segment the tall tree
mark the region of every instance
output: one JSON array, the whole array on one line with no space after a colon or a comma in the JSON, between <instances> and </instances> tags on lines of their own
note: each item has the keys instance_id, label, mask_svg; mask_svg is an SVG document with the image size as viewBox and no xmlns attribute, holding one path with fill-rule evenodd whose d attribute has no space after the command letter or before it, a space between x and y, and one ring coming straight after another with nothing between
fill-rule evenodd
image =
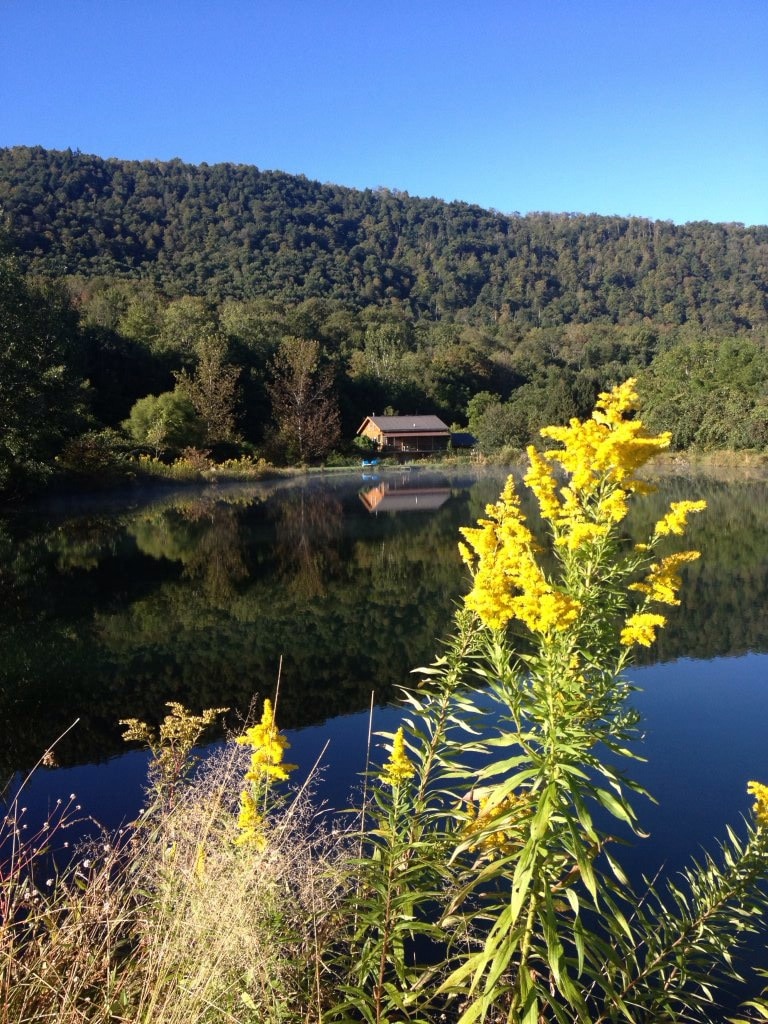
<instances>
[{"instance_id":1,"label":"tall tree","mask_svg":"<svg viewBox=\"0 0 768 1024\"><path fill-rule=\"evenodd\" d=\"M276 440L288 458L303 462L326 455L338 441L340 434L340 413L330 370L321 364L321 348L317 341L288 336L283 338L272 365L272 380L269 389L277 432Z\"/></svg>"},{"instance_id":2,"label":"tall tree","mask_svg":"<svg viewBox=\"0 0 768 1024\"><path fill-rule=\"evenodd\" d=\"M0 256L0 491L46 475L62 445L84 425L83 388L72 369L79 337L77 317L62 289L50 284L31 284L19 271L12 259Z\"/></svg>"},{"instance_id":3,"label":"tall tree","mask_svg":"<svg viewBox=\"0 0 768 1024\"><path fill-rule=\"evenodd\" d=\"M191 375L186 369L176 373L177 389L187 397L205 426L206 443L212 444L237 440L235 415L240 369L226 362L226 341L219 334L211 332L199 337L196 346L199 357L197 366Z\"/></svg>"}]
</instances>

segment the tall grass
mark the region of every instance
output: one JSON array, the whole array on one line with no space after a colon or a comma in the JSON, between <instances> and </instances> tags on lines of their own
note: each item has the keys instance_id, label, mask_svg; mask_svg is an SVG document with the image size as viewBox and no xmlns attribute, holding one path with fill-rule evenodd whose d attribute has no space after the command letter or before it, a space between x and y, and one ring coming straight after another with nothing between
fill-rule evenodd
<instances>
[{"instance_id":1,"label":"tall grass","mask_svg":"<svg viewBox=\"0 0 768 1024\"><path fill-rule=\"evenodd\" d=\"M145 1022L149 1024L189 1024L202 1021L275 1022L318 1020L325 982L320 970L323 947L331 943L343 885L346 845L314 816L306 789L293 795L270 820L268 845L262 851L237 847L237 796L249 754L231 743L207 761L203 771L179 790L172 805L148 806L137 825L119 837L103 837L75 851L60 849L58 859L69 858L59 871L52 867L52 848L74 821L75 805L62 809L55 820L26 840L21 817L10 814L4 822L3 846L6 853L0 876L0 1024Z\"/></svg>"}]
</instances>

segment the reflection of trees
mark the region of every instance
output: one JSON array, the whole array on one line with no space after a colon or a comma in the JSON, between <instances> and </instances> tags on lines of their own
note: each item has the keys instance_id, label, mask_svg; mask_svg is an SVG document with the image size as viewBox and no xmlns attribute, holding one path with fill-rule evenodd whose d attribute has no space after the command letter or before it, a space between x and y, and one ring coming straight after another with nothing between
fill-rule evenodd
<instances>
[{"instance_id":1,"label":"reflection of trees","mask_svg":"<svg viewBox=\"0 0 768 1024\"><path fill-rule=\"evenodd\" d=\"M276 536L274 550L280 578L297 596L308 601L326 595L328 577L337 571L339 563L339 542L343 529L341 502L332 493L318 490L311 492L303 487L288 493L279 505L275 523Z\"/></svg>"},{"instance_id":2,"label":"reflection of trees","mask_svg":"<svg viewBox=\"0 0 768 1024\"><path fill-rule=\"evenodd\" d=\"M236 583L244 579L247 575L238 511L232 504L225 504L213 496L202 496L179 504L171 509L147 513L130 524L128 530L134 537L139 551L157 559L163 558L184 563L184 577L199 582L210 600L217 604L228 601L233 595Z\"/></svg>"},{"instance_id":3,"label":"reflection of trees","mask_svg":"<svg viewBox=\"0 0 768 1024\"><path fill-rule=\"evenodd\" d=\"M0 528L0 711L6 724L0 771L28 765L79 714L83 720L62 746L58 757L65 765L97 760L121 749L119 718L160 719L167 699L177 699L194 709L222 705L246 710L253 694L272 691L280 655L284 658L281 719L289 727L366 707L372 688L381 702L393 698L413 667L430 661L467 579L457 553L458 527L473 522L499 494L499 476L458 493L433 515L368 517L354 489L283 487L255 502L200 501L193 496L122 516L88 516L44 530L17 523ZM768 649L768 510L761 483L727 484L668 479L627 527L637 539L664 513L669 500L704 496L711 508L691 522L691 546L702 550L702 559L688 568L682 608L670 609L670 623L652 657L709 656Z\"/></svg>"},{"instance_id":4,"label":"reflection of trees","mask_svg":"<svg viewBox=\"0 0 768 1024\"><path fill-rule=\"evenodd\" d=\"M730 484L701 477L682 477L663 481L642 509L642 524L638 515L630 528L646 529L663 515L669 501L703 497L708 503L707 511L691 520L686 536L686 547L701 551L701 559L685 568L681 607L671 610L668 628L661 633L658 648L650 653L649 660L669 660L681 657L707 658L768 650L768 506L765 501L765 482L745 482Z\"/></svg>"}]
</instances>

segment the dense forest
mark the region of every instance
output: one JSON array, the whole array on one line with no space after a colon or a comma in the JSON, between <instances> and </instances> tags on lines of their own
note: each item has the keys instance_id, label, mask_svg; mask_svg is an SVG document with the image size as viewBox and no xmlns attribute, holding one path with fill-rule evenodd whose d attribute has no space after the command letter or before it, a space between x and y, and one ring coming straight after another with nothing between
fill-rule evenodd
<instances>
[{"instance_id":1,"label":"dense forest","mask_svg":"<svg viewBox=\"0 0 768 1024\"><path fill-rule=\"evenodd\" d=\"M110 452L142 449L165 455L193 446L218 454L253 451L277 462L310 462L347 449L362 418L372 412L434 413L474 433L483 452L504 454L529 442L541 425L588 412L598 391L631 374L638 376L650 426L673 430L677 446L764 449L768 440L768 226L666 222L576 214L511 215L379 189L359 191L241 165L189 166L177 160L134 162L19 146L0 150L0 489L14 490L59 471L99 466Z\"/></svg>"},{"instance_id":2,"label":"dense forest","mask_svg":"<svg viewBox=\"0 0 768 1024\"><path fill-rule=\"evenodd\" d=\"M136 162L23 147L0 150L0 208L20 247L26 269L51 275L133 275L151 281L172 298L191 293L216 301L264 296L291 303L322 296L361 307L393 300L405 304L412 316L469 316L477 322L513 320L524 326L557 326L568 323L625 322L647 318L670 324L689 322L711 328L746 329L768 323L768 227L696 223L683 226L641 219L567 214L504 215L462 203L417 198L387 190L359 191L241 165L192 166L179 162Z\"/></svg>"}]
</instances>

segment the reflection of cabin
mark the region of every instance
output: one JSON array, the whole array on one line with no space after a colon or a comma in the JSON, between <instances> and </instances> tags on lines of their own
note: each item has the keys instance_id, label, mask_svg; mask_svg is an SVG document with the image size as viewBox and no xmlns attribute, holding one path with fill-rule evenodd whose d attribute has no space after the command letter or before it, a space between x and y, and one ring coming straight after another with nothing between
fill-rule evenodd
<instances>
[{"instance_id":1,"label":"reflection of cabin","mask_svg":"<svg viewBox=\"0 0 768 1024\"><path fill-rule=\"evenodd\" d=\"M450 430L436 415L425 416L368 416L356 433L372 440L382 452L425 454L447 449L451 436Z\"/></svg>"},{"instance_id":2,"label":"reflection of cabin","mask_svg":"<svg viewBox=\"0 0 768 1024\"><path fill-rule=\"evenodd\" d=\"M447 501L451 494L450 488L399 488L393 487L387 482L383 482L360 493L360 499L369 512L433 511L439 508Z\"/></svg>"}]
</instances>

